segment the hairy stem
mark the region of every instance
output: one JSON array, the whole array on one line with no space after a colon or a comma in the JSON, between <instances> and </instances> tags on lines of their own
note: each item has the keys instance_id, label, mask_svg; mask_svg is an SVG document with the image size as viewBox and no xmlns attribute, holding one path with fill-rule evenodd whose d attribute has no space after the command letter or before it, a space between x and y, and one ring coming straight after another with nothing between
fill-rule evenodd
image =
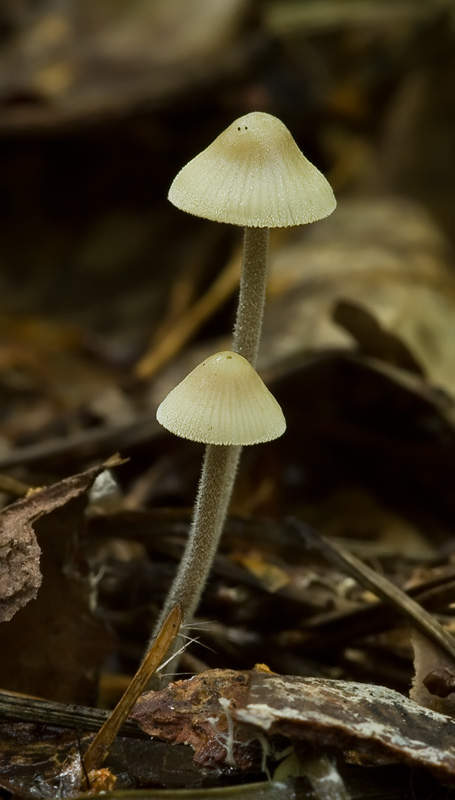
<instances>
[{"instance_id":1,"label":"hairy stem","mask_svg":"<svg viewBox=\"0 0 455 800\"><path fill-rule=\"evenodd\" d=\"M256 367L264 311L267 276L269 233L269 228L250 228L246 227L244 234L243 258L237 316L234 331L233 350L241 355Z\"/></svg>"},{"instance_id":2,"label":"hairy stem","mask_svg":"<svg viewBox=\"0 0 455 800\"><path fill-rule=\"evenodd\" d=\"M155 633L159 630L170 611L178 602L182 606L184 622L190 623L197 607L215 556L222 531L235 478L241 448L236 446L207 445L204 458L192 523L183 557L155 629Z\"/></svg>"},{"instance_id":3,"label":"hairy stem","mask_svg":"<svg viewBox=\"0 0 455 800\"><path fill-rule=\"evenodd\" d=\"M171 609L178 603L182 605L184 622L191 623L212 566L226 517L241 453L241 446L227 446L207 445L205 454L192 523L183 557L155 629L154 636L158 632ZM233 350L243 356L255 367L257 361L265 301L267 273L269 230L265 228L245 228L243 257L238 308L234 331ZM182 644L178 638L172 647L175 653ZM171 664L175 670L177 663L175 658Z\"/></svg>"}]
</instances>

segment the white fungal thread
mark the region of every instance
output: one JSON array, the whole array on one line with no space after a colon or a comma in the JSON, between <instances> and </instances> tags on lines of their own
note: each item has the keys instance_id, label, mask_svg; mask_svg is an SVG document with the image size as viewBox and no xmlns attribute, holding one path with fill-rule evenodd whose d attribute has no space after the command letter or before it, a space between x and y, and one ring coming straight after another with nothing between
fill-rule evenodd
<instances>
[{"instance_id":1,"label":"white fungal thread","mask_svg":"<svg viewBox=\"0 0 455 800\"><path fill-rule=\"evenodd\" d=\"M230 710L231 700L220 696L219 702L225 714L228 728L227 733L221 733L218 727L219 717L213 717L207 719L215 733L215 739L219 743L226 749L226 754L225 761L227 765L235 767L234 745L245 747L250 746L253 742L258 741L261 748L262 755L261 760L261 771L264 772L268 780L271 780L271 774L266 761L272 752L270 745L267 738L264 733L260 732L256 733L252 738L245 741L235 740L235 736L234 721Z\"/></svg>"},{"instance_id":2,"label":"white fungal thread","mask_svg":"<svg viewBox=\"0 0 455 800\"><path fill-rule=\"evenodd\" d=\"M231 766L235 766L235 761L233 749L234 745L234 725L231 712L230 711L230 700L220 696L219 702L225 714L227 722L228 728L225 747L226 747L226 763Z\"/></svg>"},{"instance_id":3,"label":"white fungal thread","mask_svg":"<svg viewBox=\"0 0 455 800\"><path fill-rule=\"evenodd\" d=\"M219 721L219 717L209 717L207 720L211 726L215 734L215 740L226 749L226 754L225 761L227 765L235 767L234 749L234 730L232 717L229 711L229 701L224 698L219 698L219 701L222 706L225 713L228 725L228 732L225 734L220 732L217 724ZM226 704L225 708L222 702L223 699Z\"/></svg>"},{"instance_id":4,"label":"white fungal thread","mask_svg":"<svg viewBox=\"0 0 455 800\"><path fill-rule=\"evenodd\" d=\"M249 740L247 744L253 741L258 740L261 747L262 754L261 765L261 769L266 775L269 782L272 778L270 771L267 764L267 759L271 753L271 749L268 741L266 737L263 733L257 733L253 739Z\"/></svg>"}]
</instances>

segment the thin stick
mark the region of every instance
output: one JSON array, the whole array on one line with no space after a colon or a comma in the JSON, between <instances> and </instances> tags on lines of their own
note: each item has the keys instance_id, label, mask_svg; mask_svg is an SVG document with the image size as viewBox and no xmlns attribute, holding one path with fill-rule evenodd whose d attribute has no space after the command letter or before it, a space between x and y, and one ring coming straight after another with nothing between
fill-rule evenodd
<instances>
[{"instance_id":1,"label":"thin stick","mask_svg":"<svg viewBox=\"0 0 455 800\"><path fill-rule=\"evenodd\" d=\"M182 620L182 609L179 603L173 607L164 622L157 637L153 642L142 663L119 702L93 739L84 756L84 764L86 773L101 766L108 754L113 742L139 696L145 688L151 677L160 665L169 648L177 637Z\"/></svg>"},{"instance_id":2,"label":"thin stick","mask_svg":"<svg viewBox=\"0 0 455 800\"><path fill-rule=\"evenodd\" d=\"M62 728L74 729L80 731L97 732L110 714L107 711L83 706L71 705L20 695L10 692L0 691L0 721L24 722L38 724L55 725ZM122 727L120 732L122 736L142 739L148 738L135 723L127 721Z\"/></svg>"}]
</instances>

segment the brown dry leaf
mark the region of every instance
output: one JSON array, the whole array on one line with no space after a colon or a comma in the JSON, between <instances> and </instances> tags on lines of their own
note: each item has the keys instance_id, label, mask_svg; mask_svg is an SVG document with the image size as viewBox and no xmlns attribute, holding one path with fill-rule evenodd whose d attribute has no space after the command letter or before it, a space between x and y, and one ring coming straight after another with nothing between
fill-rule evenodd
<instances>
[{"instance_id":1,"label":"brown dry leaf","mask_svg":"<svg viewBox=\"0 0 455 800\"><path fill-rule=\"evenodd\" d=\"M80 756L85 753L90 741L108 717L110 712L85 706L70 705L0 692L0 788L8 791L19 798L34 798L74 796L82 780ZM169 789L183 787L190 788L205 785L205 776L193 765L191 748L177 748L158 741L153 741L132 722L123 726L111 749L105 765L108 770L118 777L117 789L165 786Z\"/></svg>"},{"instance_id":2,"label":"brown dry leaf","mask_svg":"<svg viewBox=\"0 0 455 800\"><path fill-rule=\"evenodd\" d=\"M14 506L26 504L25 514L23 507L16 508L11 512L9 508L1 514L0 521L0 621L9 621L19 609L36 597L42 578L39 566L39 560L41 552L33 528L33 522L36 516L30 514L30 504L25 501L20 501ZM48 512L41 510L37 514Z\"/></svg>"},{"instance_id":3,"label":"brown dry leaf","mask_svg":"<svg viewBox=\"0 0 455 800\"><path fill-rule=\"evenodd\" d=\"M280 358L301 350L352 349L359 339L369 354L424 373L429 381L455 394L455 284L447 242L421 208L409 202L391 197L380 200L341 202L334 215L308 229L303 228L289 243L275 254L270 281L270 302L267 308L264 329L263 352ZM342 327L333 321L333 310L348 300L351 308L350 322Z\"/></svg>"},{"instance_id":4,"label":"brown dry leaf","mask_svg":"<svg viewBox=\"0 0 455 800\"><path fill-rule=\"evenodd\" d=\"M3 544L0 568L2 598L0 608L3 621L10 620L20 608L20 613L9 623L0 627L0 684L4 688L70 701L87 702L92 699L91 693L96 663L105 653L106 641L102 627L89 613L90 587L89 576L81 575L70 557L71 548L77 548L77 533L83 524L88 491L98 475L106 469L121 464L122 460L115 456L103 464L35 492L5 509L0 516L0 540ZM38 592L41 581L39 560L41 551L42 586ZM34 596L37 601L22 608Z\"/></svg>"},{"instance_id":5,"label":"brown dry leaf","mask_svg":"<svg viewBox=\"0 0 455 800\"><path fill-rule=\"evenodd\" d=\"M455 720L420 706L396 692L382 687L343 681L275 675L256 670L237 672L230 670L210 670L189 680L175 682L161 692L143 694L131 715L148 734L174 742L188 742L195 750L195 762L213 767L219 762L234 763L240 769L250 767L252 755L250 745L256 737L264 751L273 747L270 738L277 734L306 742L319 748L347 753L354 751L369 763L398 762L429 769L445 782L455 783Z\"/></svg>"},{"instance_id":6,"label":"brown dry leaf","mask_svg":"<svg viewBox=\"0 0 455 800\"><path fill-rule=\"evenodd\" d=\"M34 525L41 516L48 514L87 491L93 483L95 479L107 466L103 465L71 477L49 487L38 490L7 507L0 515L0 622L9 621L19 609L35 598L42 581L39 563L41 553L34 530ZM108 462L110 466L115 466L123 462L115 457Z\"/></svg>"}]
</instances>

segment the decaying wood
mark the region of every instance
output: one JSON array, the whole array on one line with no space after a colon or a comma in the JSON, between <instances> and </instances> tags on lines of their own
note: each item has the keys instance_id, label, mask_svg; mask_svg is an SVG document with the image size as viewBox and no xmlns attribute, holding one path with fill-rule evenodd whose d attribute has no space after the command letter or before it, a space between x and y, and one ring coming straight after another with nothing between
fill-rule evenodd
<instances>
[{"instance_id":1,"label":"decaying wood","mask_svg":"<svg viewBox=\"0 0 455 800\"><path fill-rule=\"evenodd\" d=\"M277 757L277 736L283 750L282 737L347 756L352 751L368 763L398 762L428 769L446 783L455 783L455 720L420 706L396 692L383 687L344 681L276 675L260 668L250 671L210 670L187 681L177 681L162 691L147 693L141 697L131 715L147 733L169 742L187 742L195 749L195 763L212 768L221 763L231 764L242 770L251 769L253 765L264 767L269 756Z\"/></svg>"}]
</instances>

